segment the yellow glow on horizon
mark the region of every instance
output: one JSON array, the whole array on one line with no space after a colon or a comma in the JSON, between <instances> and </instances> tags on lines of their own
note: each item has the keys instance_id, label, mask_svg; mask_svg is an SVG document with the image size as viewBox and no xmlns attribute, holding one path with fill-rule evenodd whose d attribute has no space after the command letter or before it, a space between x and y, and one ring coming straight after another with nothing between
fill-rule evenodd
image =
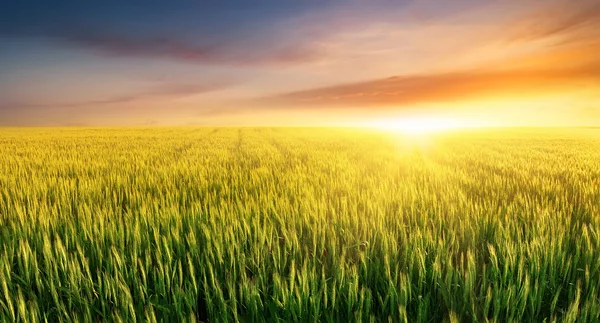
<instances>
[{"instance_id":1,"label":"yellow glow on horizon","mask_svg":"<svg viewBox=\"0 0 600 323\"><path fill-rule=\"evenodd\" d=\"M376 121L370 124L370 126L387 131L400 132L410 134L421 134L441 132L465 128L474 127L475 125L464 120L453 118L438 116L407 116L403 117L395 117Z\"/></svg>"}]
</instances>

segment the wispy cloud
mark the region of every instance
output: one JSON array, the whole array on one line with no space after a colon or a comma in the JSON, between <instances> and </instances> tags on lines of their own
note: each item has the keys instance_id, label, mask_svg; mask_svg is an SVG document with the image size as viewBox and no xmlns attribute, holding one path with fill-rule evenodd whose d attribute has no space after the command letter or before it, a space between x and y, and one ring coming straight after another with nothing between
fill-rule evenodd
<instances>
[{"instance_id":1,"label":"wispy cloud","mask_svg":"<svg viewBox=\"0 0 600 323\"><path fill-rule=\"evenodd\" d=\"M53 102L49 103L23 102L5 102L0 105L0 110L14 110L25 109L48 108L80 108L101 106L108 105L115 105L147 100L163 100L174 99L182 97L201 94L224 89L232 85L231 83L221 82L223 83L199 84L166 84L152 87L148 89L139 90L129 94L112 96L107 98L73 102Z\"/></svg>"},{"instance_id":2,"label":"wispy cloud","mask_svg":"<svg viewBox=\"0 0 600 323\"><path fill-rule=\"evenodd\" d=\"M159 59L193 64L212 65L253 66L279 66L294 65L317 61L322 58L325 54L319 46L306 40L300 41L277 41L266 35L252 35L253 41L232 39L220 39L216 37L200 37L194 38L165 33L161 34L136 34L129 32L119 32L106 29L94 29L79 25L66 28L53 26L45 30L37 30L20 33L4 32L0 31L0 36L19 37L25 37L31 39L49 40L55 43L73 47L107 56L116 57L151 59Z\"/></svg>"},{"instance_id":3,"label":"wispy cloud","mask_svg":"<svg viewBox=\"0 0 600 323\"><path fill-rule=\"evenodd\" d=\"M142 58L159 58L197 64L261 65L275 65L296 64L318 59L320 55L315 49L296 44L290 44L286 46L275 46L268 50L261 50L254 47L234 46L217 42L209 43L180 39L175 36L161 37L150 37L118 35L105 32L85 31L80 30L75 32L58 33L54 35L57 40L86 49L109 55Z\"/></svg>"},{"instance_id":4,"label":"wispy cloud","mask_svg":"<svg viewBox=\"0 0 600 323\"><path fill-rule=\"evenodd\" d=\"M448 102L461 101L490 96L507 94L516 95L526 95L534 93L541 93L567 85L576 81L586 80L598 83L600 79L600 61L598 64L566 69L532 70L475 70L440 74L400 76L358 83L319 88L276 95L262 100L276 104L290 104L304 106L336 106L340 107L359 106L381 107L388 106L396 108L413 104L432 102Z\"/></svg>"},{"instance_id":5,"label":"wispy cloud","mask_svg":"<svg viewBox=\"0 0 600 323\"><path fill-rule=\"evenodd\" d=\"M596 0L580 0L578 1L549 1L545 6L537 7L537 6L528 13L520 17L514 32L514 39L519 40L536 40L554 37L562 38L564 44L576 41L585 40L592 40L597 41L600 34L600 3Z\"/></svg>"}]
</instances>

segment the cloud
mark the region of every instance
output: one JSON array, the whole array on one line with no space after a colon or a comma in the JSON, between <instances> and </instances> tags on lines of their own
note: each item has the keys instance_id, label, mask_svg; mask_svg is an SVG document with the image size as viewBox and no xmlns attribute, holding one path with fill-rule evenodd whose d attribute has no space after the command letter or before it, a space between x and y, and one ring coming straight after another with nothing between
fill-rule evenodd
<instances>
[{"instance_id":1,"label":"cloud","mask_svg":"<svg viewBox=\"0 0 600 323\"><path fill-rule=\"evenodd\" d=\"M59 44L72 46L107 55L139 58L162 59L195 64L244 65L279 65L296 64L319 59L320 55L319 49L311 45L311 38L298 39L295 26L288 26L289 21L308 13L330 7L337 1L316 1L286 2L271 0L255 2L223 1L114 1L91 2L70 0L62 0L49 3L40 2L34 5L25 1L8 2L0 12L0 36L20 39L41 40L47 45Z\"/></svg>"},{"instance_id":2,"label":"cloud","mask_svg":"<svg viewBox=\"0 0 600 323\"><path fill-rule=\"evenodd\" d=\"M513 27L489 33L487 43L494 44L509 39L513 42L509 45L505 44L506 55L492 53L496 58L466 67L449 68L443 71L432 69L424 73L399 74L393 77L384 78L283 93L259 99L261 103L315 107L398 107L429 103L461 102L479 98L509 97L545 95L570 89L577 85L598 86L600 78L600 3L596 0L583 0L579 2L552 1L540 6L534 1L527 1L517 10L522 13L525 8L530 8L525 15L518 15ZM459 56L470 48L452 48ZM430 43L428 47L435 48L436 43ZM536 42L549 39L554 40L549 42ZM439 60L448 59L440 54Z\"/></svg>"},{"instance_id":3,"label":"cloud","mask_svg":"<svg viewBox=\"0 0 600 323\"><path fill-rule=\"evenodd\" d=\"M563 38L563 44L584 40L592 40L597 41L600 34L600 3L596 0L581 0L577 1L554 1L541 8L537 7L527 14L519 18L514 34L514 40L535 40L553 37Z\"/></svg>"},{"instance_id":4,"label":"cloud","mask_svg":"<svg viewBox=\"0 0 600 323\"><path fill-rule=\"evenodd\" d=\"M292 42L280 41L261 46L260 42L269 42L270 40L261 40L260 36L252 43L246 41L203 39L185 39L176 35L157 35L150 33L142 35L127 34L123 32L119 33L106 30L94 30L83 27L71 27L67 29L55 28L41 32L29 33L17 36L32 39L46 39L65 46L70 46L113 57L139 58L146 59L160 59L193 64L216 65L251 66L271 65L278 66L293 65L316 61L322 58L324 54L317 46L310 46L306 41ZM4 34L4 36L16 36L11 34Z\"/></svg>"},{"instance_id":5,"label":"cloud","mask_svg":"<svg viewBox=\"0 0 600 323\"><path fill-rule=\"evenodd\" d=\"M113 34L105 32L85 31L80 30L75 32L58 33L54 35L55 39L61 42L111 56L133 57L140 58L157 58L196 64L257 65L280 65L295 64L317 60L321 55L315 50L292 44L263 49L227 44L216 42L204 44L187 40L179 39L175 36L157 37L130 36Z\"/></svg>"},{"instance_id":6,"label":"cloud","mask_svg":"<svg viewBox=\"0 0 600 323\"><path fill-rule=\"evenodd\" d=\"M166 84L123 95L116 95L108 98L74 102L34 103L36 102L6 102L0 105L0 110L14 110L29 109L52 108L81 108L108 105L124 104L146 100L159 100L172 99L216 91L229 87L232 83L220 82L222 83L200 84Z\"/></svg>"},{"instance_id":7,"label":"cloud","mask_svg":"<svg viewBox=\"0 0 600 323\"><path fill-rule=\"evenodd\" d=\"M475 70L438 74L431 74L399 76L357 83L312 89L281 94L262 99L263 102L269 102L273 104L288 104L304 106L371 107L394 107L405 106L422 103L464 101L484 97L503 95L530 95L536 93L546 93L552 90L557 90L578 81L587 81L598 82L600 78L600 61L598 64L564 69L534 70Z\"/></svg>"}]
</instances>

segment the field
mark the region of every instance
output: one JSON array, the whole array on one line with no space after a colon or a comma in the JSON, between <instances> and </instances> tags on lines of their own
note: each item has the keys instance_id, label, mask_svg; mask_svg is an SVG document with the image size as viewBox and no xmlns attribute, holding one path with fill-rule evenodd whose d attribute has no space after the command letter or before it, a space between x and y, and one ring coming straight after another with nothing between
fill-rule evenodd
<instances>
[{"instance_id":1,"label":"field","mask_svg":"<svg viewBox=\"0 0 600 323\"><path fill-rule=\"evenodd\" d=\"M196 321L225 322L328 321L332 322L543 321L585 322L600 320L600 129L549 129L475 130L427 136L404 135L364 129L270 128L9 129L0 129L0 321Z\"/></svg>"}]
</instances>

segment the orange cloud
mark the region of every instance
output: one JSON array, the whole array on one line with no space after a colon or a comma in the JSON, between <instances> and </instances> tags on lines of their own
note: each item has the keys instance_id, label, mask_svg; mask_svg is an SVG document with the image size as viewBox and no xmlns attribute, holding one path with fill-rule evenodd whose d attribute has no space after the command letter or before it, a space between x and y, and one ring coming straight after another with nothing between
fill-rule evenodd
<instances>
[{"instance_id":1,"label":"orange cloud","mask_svg":"<svg viewBox=\"0 0 600 323\"><path fill-rule=\"evenodd\" d=\"M496 40L510 39L510 46L525 49L521 52L515 50L511 54L468 69L457 69L453 71L409 74L348 84L342 84L279 94L264 99L263 102L280 105L288 104L311 107L399 107L425 103L448 103L499 97L524 97L541 96L579 89L583 86L599 86L600 77L600 2L588 0L579 2L553 2L549 9L537 9L524 15L515 24L516 28L509 28L489 36Z\"/></svg>"},{"instance_id":2,"label":"orange cloud","mask_svg":"<svg viewBox=\"0 0 600 323\"><path fill-rule=\"evenodd\" d=\"M269 98L269 102L313 106L402 106L426 102L438 102L459 101L491 96L506 95L521 95L542 94L549 91L556 91L578 81L584 81L590 84L597 84L600 79L600 62L596 64L574 68L539 70L509 70L505 71L495 70L478 70L441 74L400 76L352 84L334 86L282 94Z\"/></svg>"}]
</instances>

